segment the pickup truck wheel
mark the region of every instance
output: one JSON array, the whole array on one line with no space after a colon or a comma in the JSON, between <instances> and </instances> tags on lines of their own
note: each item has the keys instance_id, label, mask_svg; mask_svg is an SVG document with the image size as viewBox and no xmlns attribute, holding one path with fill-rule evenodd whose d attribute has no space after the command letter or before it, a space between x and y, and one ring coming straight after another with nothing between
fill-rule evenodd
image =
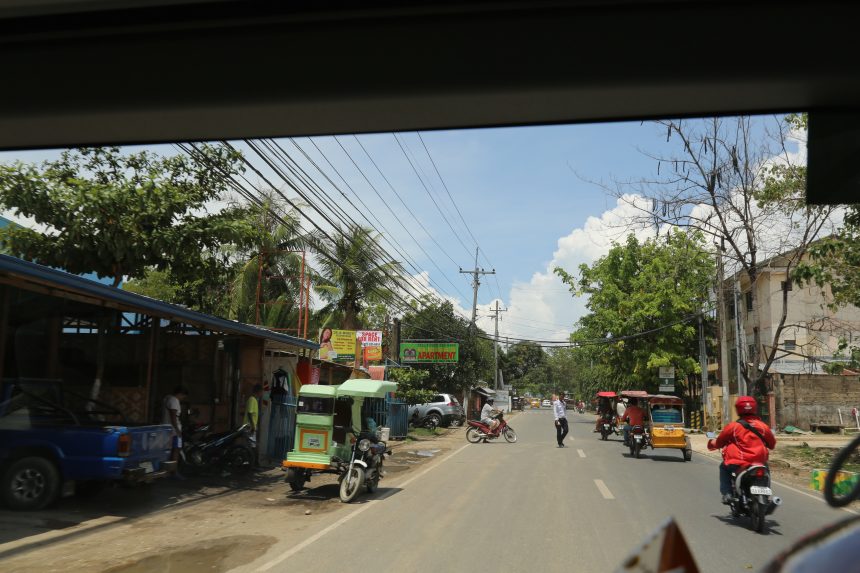
<instances>
[{"instance_id":1,"label":"pickup truck wheel","mask_svg":"<svg viewBox=\"0 0 860 573\"><path fill-rule=\"evenodd\" d=\"M8 508L15 510L36 510L44 508L56 500L58 495L60 482L58 470L52 462L42 457L27 457L12 462L7 468L3 476L2 487L2 497Z\"/></svg>"}]
</instances>

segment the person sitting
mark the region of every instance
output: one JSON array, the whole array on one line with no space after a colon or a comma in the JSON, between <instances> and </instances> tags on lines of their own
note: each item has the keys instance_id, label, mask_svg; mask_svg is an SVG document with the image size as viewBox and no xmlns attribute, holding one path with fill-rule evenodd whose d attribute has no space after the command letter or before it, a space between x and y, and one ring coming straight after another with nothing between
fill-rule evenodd
<instances>
[{"instance_id":1,"label":"person sitting","mask_svg":"<svg viewBox=\"0 0 860 573\"><path fill-rule=\"evenodd\" d=\"M723 462L719 465L720 489L723 503L727 505L731 503L733 495L732 473L736 474L753 465L767 465L769 453L776 446L776 439L768 425L757 416L757 404L752 396L738 396L735 406L739 419L726 425L717 437L709 440L707 446L709 450L722 449Z\"/></svg>"},{"instance_id":2,"label":"person sitting","mask_svg":"<svg viewBox=\"0 0 860 573\"><path fill-rule=\"evenodd\" d=\"M628 406L624 412L624 418L625 424L623 428L623 439L625 445L629 445L629 434L633 426L644 426L645 413L643 409L639 407L637 398L630 398Z\"/></svg>"},{"instance_id":3,"label":"person sitting","mask_svg":"<svg viewBox=\"0 0 860 573\"><path fill-rule=\"evenodd\" d=\"M500 423L496 417L497 413L493 407L494 401L492 398L488 398L481 411L481 422L489 427L491 433L494 432Z\"/></svg>"}]
</instances>

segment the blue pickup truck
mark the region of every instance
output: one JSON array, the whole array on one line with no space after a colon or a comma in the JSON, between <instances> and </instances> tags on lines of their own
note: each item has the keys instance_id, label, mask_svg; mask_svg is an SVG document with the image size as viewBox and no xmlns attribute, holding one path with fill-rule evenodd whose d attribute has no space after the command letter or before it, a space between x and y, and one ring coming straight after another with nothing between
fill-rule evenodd
<instances>
[{"instance_id":1,"label":"blue pickup truck","mask_svg":"<svg viewBox=\"0 0 860 573\"><path fill-rule=\"evenodd\" d=\"M87 398L69 391L59 381L7 381L2 384L0 396L0 499L10 509L35 510L48 506L61 495L74 491L83 494L94 493L110 481L147 482L175 471L176 462L170 461L172 429L169 425L130 425L118 410L100 401Z\"/></svg>"}]
</instances>

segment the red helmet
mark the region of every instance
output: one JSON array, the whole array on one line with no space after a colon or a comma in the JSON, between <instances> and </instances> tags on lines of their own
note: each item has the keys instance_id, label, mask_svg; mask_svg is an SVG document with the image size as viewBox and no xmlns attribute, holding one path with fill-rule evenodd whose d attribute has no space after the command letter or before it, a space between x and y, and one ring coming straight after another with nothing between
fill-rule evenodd
<instances>
[{"instance_id":1,"label":"red helmet","mask_svg":"<svg viewBox=\"0 0 860 573\"><path fill-rule=\"evenodd\" d=\"M753 415L757 415L758 410L756 401L750 396L739 396L736 401L735 408L738 416Z\"/></svg>"}]
</instances>

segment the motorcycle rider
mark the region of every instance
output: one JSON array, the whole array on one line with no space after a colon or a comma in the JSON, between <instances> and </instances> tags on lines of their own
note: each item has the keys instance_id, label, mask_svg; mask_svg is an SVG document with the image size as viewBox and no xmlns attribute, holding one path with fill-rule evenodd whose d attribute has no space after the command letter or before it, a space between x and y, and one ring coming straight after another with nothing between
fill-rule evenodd
<instances>
[{"instance_id":1,"label":"motorcycle rider","mask_svg":"<svg viewBox=\"0 0 860 573\"><path fill-rule=\"evenodd\" d=\"M612 417L613 411L609 399L606 397L600 397L597 406L597 419L595 425L594 433L600 432L600 427L603 422L604 417Z\"/></svg>"},{"instance_id":2,"label":"motorcycle rider","mask_svg":"<svg viewBox=\"0 0 860 573\"><path fill-rule=\"evenodd\" d=\"M494 401L492 398L488 398L485 403L481 411L481 422L490 427L490 433L494 432L500 423L495 416L495 411L493 407Z\"/></svg>"},{"instance_id":3,"label":"motorcycle rider","mask_svg":"<svg viewBox=\"0 0 860 573\"><path fill-rule=\"evenodd\" d=\"M751 396L738 396L734 407L740 419L727 425L715 439L708 440L708 450L722 449L723 461L720 465L720 491L723 503L728 505L732 500L733 494L732 473L737 473L752 465L767 465L769 453L776 445L775 437L767 424L757 416L757 404Z\"/></svg>"},{"instance_id":4,"label":"motorcycle rider","mask_svg":"<svg viewBox=\"0 0 860 573\"><path fill-rule=\"evenodd\" d=\"M643 409L638 406L638 399L634 397L629 399L627 408L624 411L623 419L625 422L623 429L623 439L625 445L629 445L629 433L633 426L644 426L645 413Z\"/></svg>"}]
</instances>

